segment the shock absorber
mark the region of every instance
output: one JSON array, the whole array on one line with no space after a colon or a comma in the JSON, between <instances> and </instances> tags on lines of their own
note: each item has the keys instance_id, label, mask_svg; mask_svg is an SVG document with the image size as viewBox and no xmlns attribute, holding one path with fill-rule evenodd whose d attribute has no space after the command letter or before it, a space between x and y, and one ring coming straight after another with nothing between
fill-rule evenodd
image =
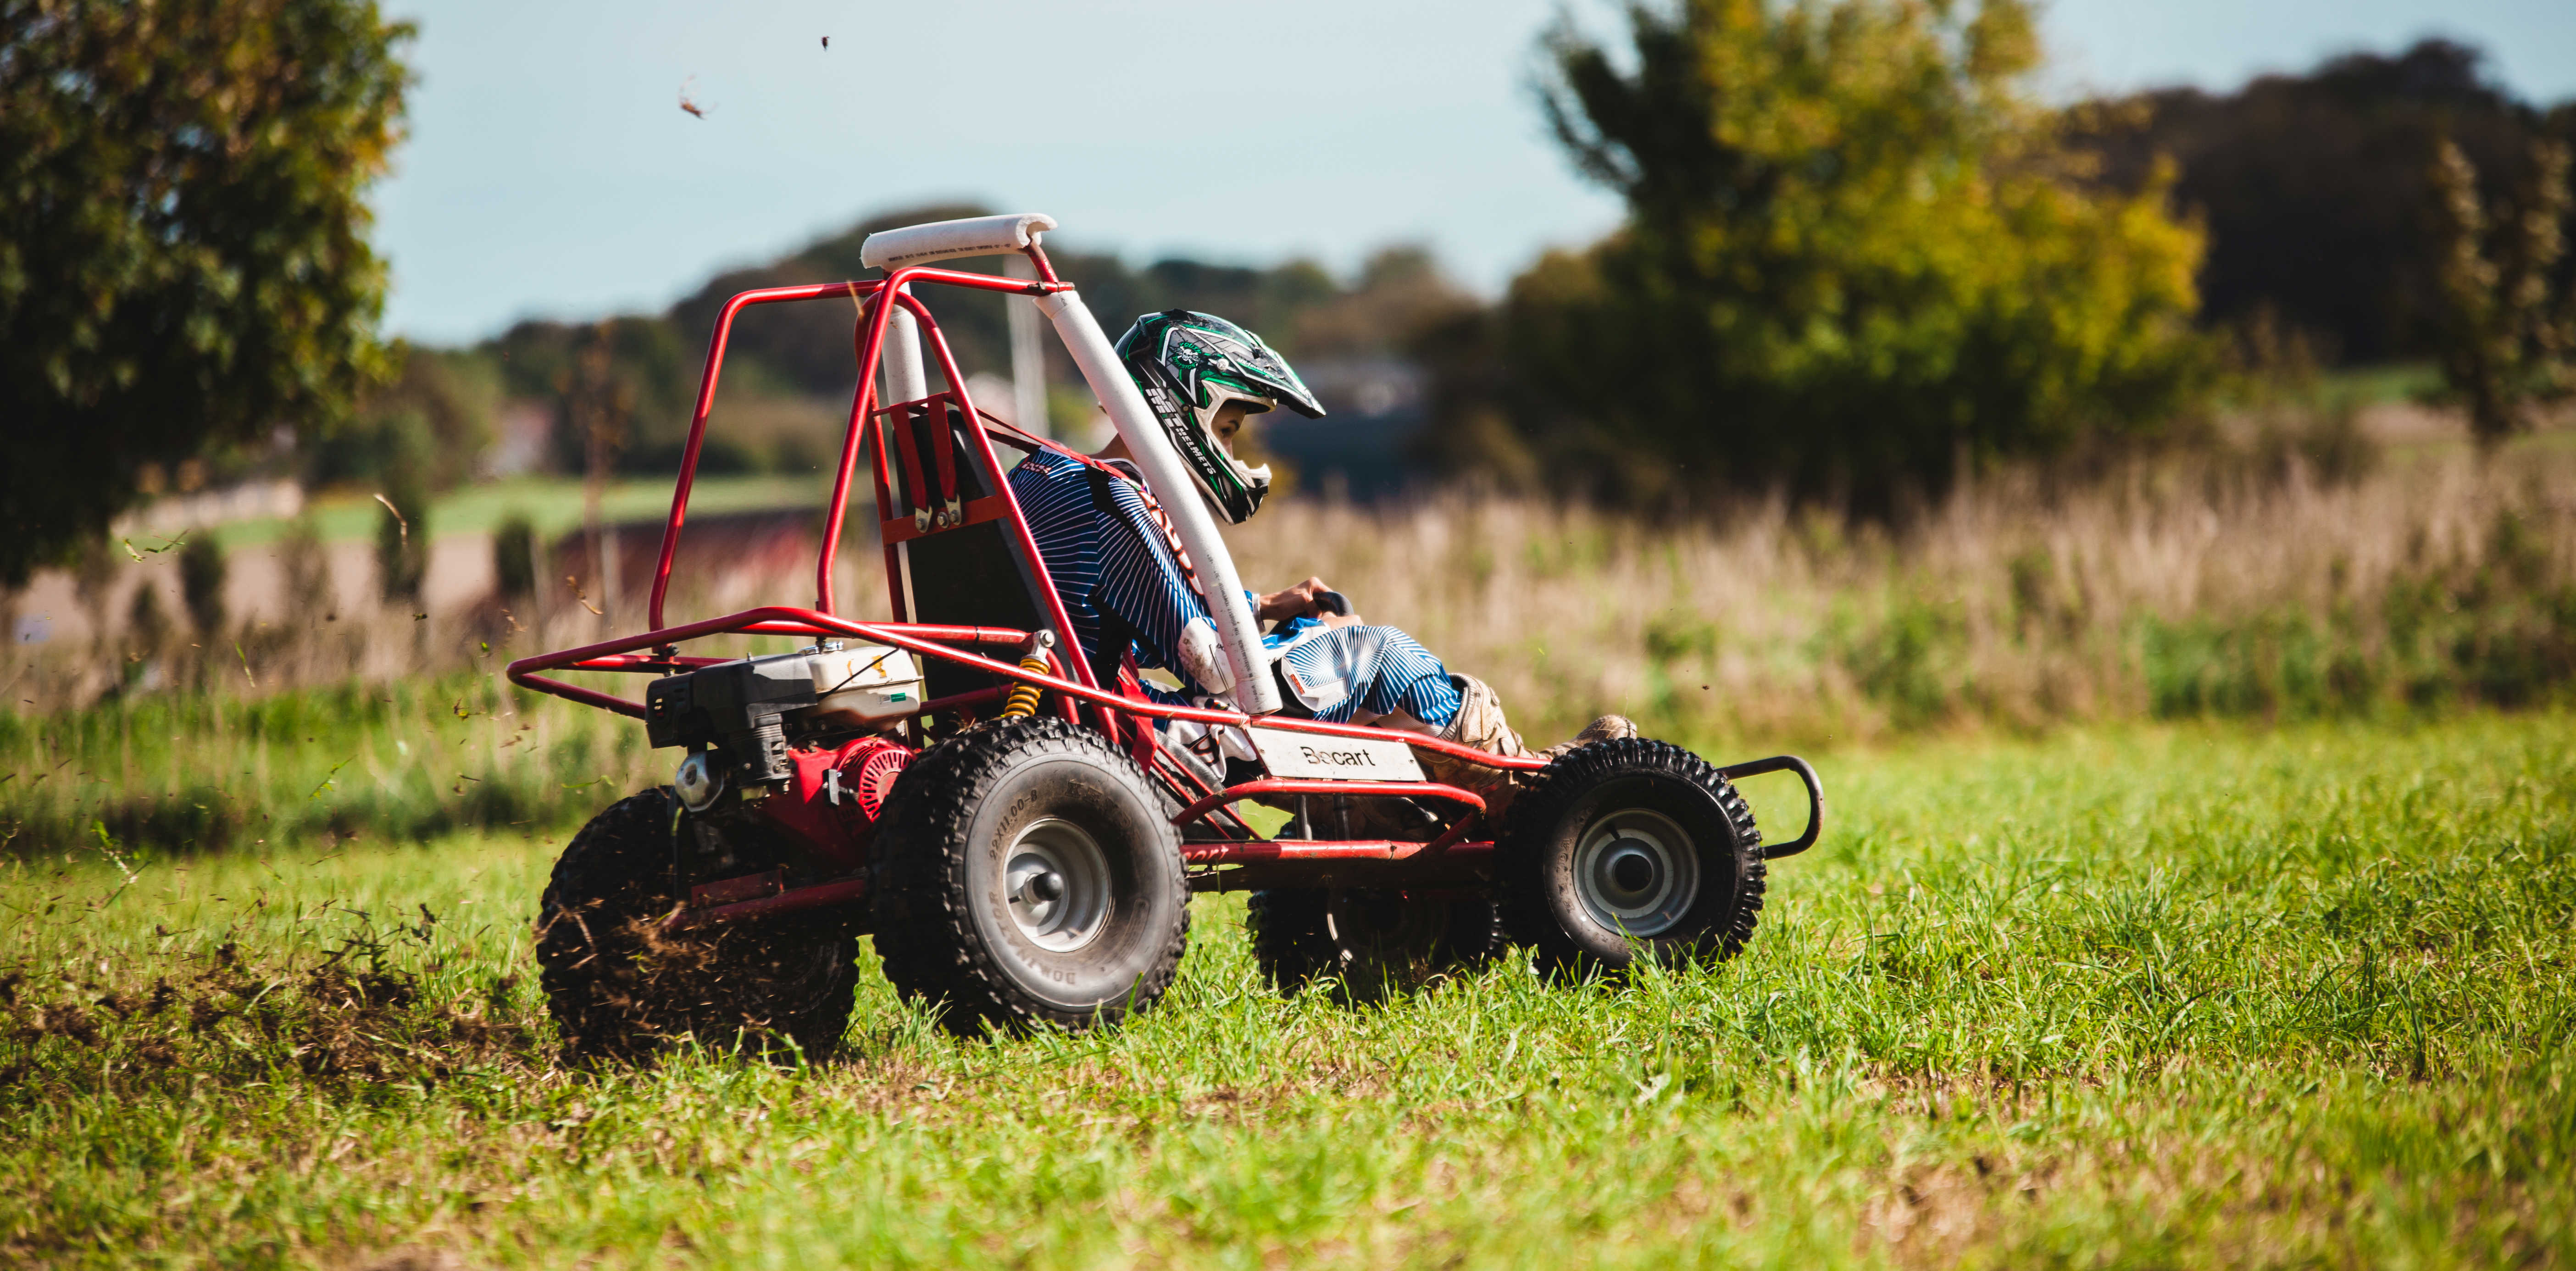
<instances>
[{"instance_id":1,"label":"shock absorber","mask_svg":"<svg viewBox=\"0 0 2576 1271\"><path fill-rule=\"evenodd\" d=\"M1026 717L1036 713L1043 690L1036 684L1018 683L1007 693L1000 718ZM1042 675L1052 673L1047 651L1054 643L1053 632L1042 630L1033 634L1019 665L1022 670Z\"/></svg>"}]
</instances>

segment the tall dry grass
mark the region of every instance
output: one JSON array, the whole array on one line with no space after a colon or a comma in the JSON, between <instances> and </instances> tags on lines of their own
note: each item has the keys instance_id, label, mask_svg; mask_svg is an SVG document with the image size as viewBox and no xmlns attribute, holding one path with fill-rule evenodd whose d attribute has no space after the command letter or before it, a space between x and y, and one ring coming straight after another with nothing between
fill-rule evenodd
<instances>
[{"instance_id":1,"label":"tall dry grass","mask_svg":"<svg viewBox=\"0 0 2576 1271\"><path fill-rule=\"evenodd\" d=\"M2301 470L2212 461L2148 463L2070 489L2022 472L1981 481L1899 531L1861 527L1767 502L1706 522L1652 523L1590 509L1448 492L1389 509L1291 502L1238 533L1238 558L1248 581L1321 575L1353 597L1362 614L1409 629L1454 666L1490 680L1529 728L1552 739L1598 711L1622 711L1672 735L1809 742L1980 720L2025 727L2066 719L2203 714L2314 715L2474 701L2516 706L2559 691L2576 673L2576 451L2543 440L2489 462L2465 453L2421 455L2349 484L2320 484Z\"/></svg>"},{"instance_id":2,"label":"tall dry grass","mask_svg":"<svg viewBox=\"0 0 2576 1271\"><path fill-rule=\"evenodd\" d=\"M1378 508L1286 500L1233 535L1244 578L1265 589L1318 573L1352 596L1366 616L1408 628L1452 665L1490 680L1534 741L1555 740L1604 710L1706 748L1828 745L1932 728L2212 714L2288 718L2524 705L2564 696L2576 678L2576 448L2543 436L2493 459L2429 452L2340 485L2241 461L2160 462L2068 487L2022 473L1985 480L1895 531L1763 503L1703 522L1653 523L1583 507L1454 491ZM502 685L507 660L641 625L640 602L606 617L567 595L510 605L484 595L422 615L345 586L214 639L108 625L102 637L12 648L0 748L0 838L51 847L98 838L212 845L292 832L427 835L465 824L554 825L666 772L630 721ZM810 567L771 559L758 569L720 561L682 573L674 620L811 595ZM839 572L845 613L887 612L874 552L854 545ZM636 678L597 676L591 682L636 695Z\"/></svg>"}]
</instances>

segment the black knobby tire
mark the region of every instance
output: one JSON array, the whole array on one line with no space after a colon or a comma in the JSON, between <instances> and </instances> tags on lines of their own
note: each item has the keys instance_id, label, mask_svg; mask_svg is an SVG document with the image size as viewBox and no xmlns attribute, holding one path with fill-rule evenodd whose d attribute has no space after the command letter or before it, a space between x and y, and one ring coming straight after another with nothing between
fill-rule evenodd
<instances>
[{"instance_id":1,"label":"black knobby tire","mask_svg":"<svg viewBox=\"0 0 2576 1271\"><path fill-rule=\"evenodd\" d=\"M939 1003L945 1027L968 1036L990 1025L1012 1031L1043 1023L1078 1029L1115 1022L1154 1003L1171 984L1186 944L1189 896L1177 837L1145 772L1098 733L1051 717L995 721L924 752L904 773L887 801L877 842L874 937L889 980L909 999Z\"/></svg>"},{"instance_id":2,"label":"black knobby tire","mask_svg":"<svg viewBox=\"0 0 2576 1271\"><path fill-rule=\"evenodd\" d=\"M1279 992L1291 995L1315 979L1339 972L1339 955L1326 929L1326 890L1319 888L1282 888L1251 891L1247 899L1247 934L1256 963Z\"/></svg>"},{"instance_id":3,"label":"black knobby tire","mask_svg":"<svg viewBox=\"0 0 2576 1271\"><path fill-rule=\"evenodd\" d=\"M656 925L682 902L695 878L688 862L700 853L680 850L677 802L667 789L654 789L615 803L578 831L555 865L536 924L540 981L568 1052L585 1059L645 1060L686 1036L720 1048L745 1040L763 1052L784 1050L783 1041L818 1060L838 1050L852 1009L856 985L856 937L828 918L798 917L665 934ZM758 864L733 863L721 872L747 872Z\"/></svg>"},{"instance_id":4,"label":"black knobby tire","mask_svg":"<svg viewBox=\"0 0 2576 1271\"><path fill-rule=\"evenodd\" d=\"M1746 803L1712 765L1681 747L1648 738L1603 741L1568 752L1543 769L1508 814L1495 859L1504 930L1514 943L1532 946L1550 971L1625 968L1642 952L1667 964L1732 955L1753 935L1763 902L1767 874L1757 829Z\"/></svg>"},{"instance_id":5,"label":"black knobby tire","mask_svg":"<svg viewBox=\"0 0 2576 1271\"><path fill-rule=\"evenodd\" d=\"M1279 993L1292 994L1322 977L1336 977L1346 995L1366 999L1417 988L1440 975L1472 970L1490 961L1506 945L1495 902L1484 896L1413 897L1394 889L1281 888L1257 890L1248 898L1247 923L1255 960Z\"/></svg>"}]
</instances>

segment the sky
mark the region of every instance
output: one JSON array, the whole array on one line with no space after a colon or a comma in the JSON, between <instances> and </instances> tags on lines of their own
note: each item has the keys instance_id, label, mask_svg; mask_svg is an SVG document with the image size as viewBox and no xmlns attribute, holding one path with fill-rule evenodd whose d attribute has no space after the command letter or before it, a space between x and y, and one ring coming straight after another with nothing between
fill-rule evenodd
<instances>
[{"instance_id":1,"label":"sky","mask_svg":"<svg viewBox=\"0 0 2576 1271\"><path fill-rule=\"evenodd\" d=\"M521 319L659 310L722 268L758 262L882 210L959 199L1055 216L1061 242L1142 262L1172 254L1260 265L1301 254L1346 271L1381 244L1425 242L1467 286L1492 295L1547 247L1585 244L1616 224L1618 201L1579 179L1548 136L1532 91L1538 37L1563 13L1593 34L1616 35L1616 9L1594 0L1303 0L1295 5L1148 0L908 0L903 4L773 0L756 5L388 0L388 12L418 24L407 140L376 194L376 241L393 265L387 326L424 343L470 343ZM2356 48L2390 50L2435 33L2480 45L2507 86L2537 102L2576 97L2576 2L2553 0L2055 0L2044 9L2048 92L2062 97L2180 83L2220 89Z\"/></svg>"}]
</instances>

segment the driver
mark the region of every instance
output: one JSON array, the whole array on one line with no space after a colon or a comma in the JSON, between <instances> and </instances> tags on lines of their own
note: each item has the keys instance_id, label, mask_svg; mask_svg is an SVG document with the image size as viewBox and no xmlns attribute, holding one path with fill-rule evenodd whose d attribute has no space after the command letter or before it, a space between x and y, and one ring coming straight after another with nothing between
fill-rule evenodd
<instances>
[{"instance_id":1,"label":"driver","mask_svg":"<svg viewBox=\"0 0 2576 1271\"><path fill-rule=\"evenodd\" d=\"M1182 681L1179 693L1144 685L1155 700L1196 706L1229 697L1235 680L1192 564L1119 437L1088 458L1043 448L1011 471L1011 485L1098 683L1115 684L1122 668L1162 668ZM1278 624L1263 639L1289 715L1420 733L1507 757L1528 754L1493 689L1473 676L1454 673L1405 631L1326 611L1328 584L1313 576L1283 591L1247 595L1259 620ZM1238 525L1257 511L1269 487L1269 470L1240 463L1231 449L1246 417L1283 404L1311 418L1325 411L1282 358L1244 327L1206 313L1174 310L1139 317L1115 349L1212 511ZM1476 791L1497 814L1516 788L1511 772L1415 749L1430 778ZM1254 756L1238 730L1174 721L1166 734L1213 768ZM1634 723L1615 715L1602 717L1547 756L1593 741L1637 735Z\"/></svg>"}]
</instances>

